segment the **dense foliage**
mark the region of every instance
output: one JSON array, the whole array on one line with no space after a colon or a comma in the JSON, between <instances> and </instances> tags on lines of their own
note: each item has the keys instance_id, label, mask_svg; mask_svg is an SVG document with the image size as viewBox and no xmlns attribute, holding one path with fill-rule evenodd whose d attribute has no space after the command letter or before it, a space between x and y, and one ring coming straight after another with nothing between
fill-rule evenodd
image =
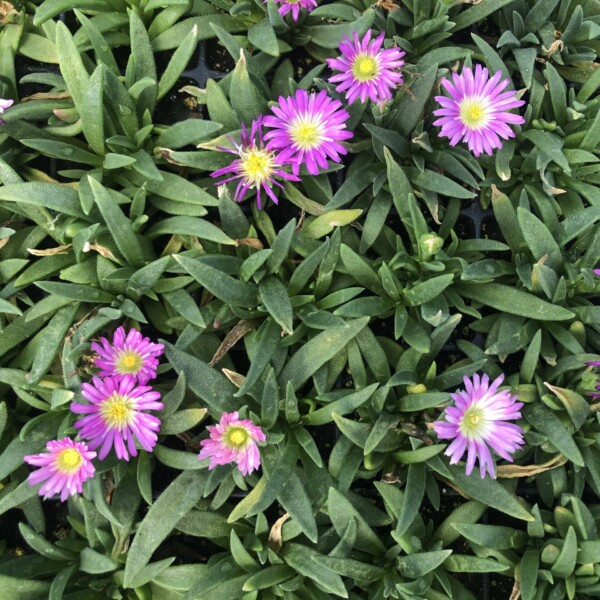
<instances>
[{"instance_id":1,"label":"dense foliage","mask_svg":"<svg viewBox=\"0 0 600 600\"><path fill-rule=\"evenodd\" d=\"M600 356L600 279L593 271L600 261L600 73L600 0L560 0L338 0L282 17L274 0L16 0L0 2L0 98L14 98L0 128L0 536L0 597L14 599L252 600L384 599L473 600L491 585L492 599L569 600L600 597L600 411L592 362ZM284 181L276 205L265 197L260 211L252 194L239 204L233 201L234 186L217 186L209 174L232 163L232 154L219 150L282 96L323 89L340 100L325 60L337 56L342 36L371 29L404 51L403 81L388 104L354 102L349 107L347 156L316 176L300 168L299 181ZM164 404L157 446L122 459L109 452L78 496L41 500L23 457L41 452L49 441L78 435L71 403L85 403L81 388L97 374L91 344L123 325L165 345L153 386ZM510 464L499 460L496 480L451 464L433 427L467 375L499 376L520 401L525 442ZM525 121L494 155L474 157L464 143L451 147L432 121L442 77L477 63L508 78L525 104L519 111ZM208 460L198 460L200 443L224 413L235 411L262 429L261 468L244 477L234 464L207 470Z\"/></svg>"}]
</instances>

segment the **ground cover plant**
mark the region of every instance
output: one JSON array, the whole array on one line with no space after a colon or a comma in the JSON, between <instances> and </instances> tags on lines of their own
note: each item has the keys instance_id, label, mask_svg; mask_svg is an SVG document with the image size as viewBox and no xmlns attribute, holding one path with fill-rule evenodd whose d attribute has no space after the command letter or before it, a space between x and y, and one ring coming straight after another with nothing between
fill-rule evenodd
<instances>
[{"instance_id":1,"label":"ground cover plant","mask_svg":"<svg viewBox=\"0 0 600 600\"><path fill-rule=\"evenodd\" d=\"M13 0L0 6L0 598L185 600L286 599L568 600L600 597L600 269L600 68L600 0L356 0Z\"/></svg>"}]
</instances>

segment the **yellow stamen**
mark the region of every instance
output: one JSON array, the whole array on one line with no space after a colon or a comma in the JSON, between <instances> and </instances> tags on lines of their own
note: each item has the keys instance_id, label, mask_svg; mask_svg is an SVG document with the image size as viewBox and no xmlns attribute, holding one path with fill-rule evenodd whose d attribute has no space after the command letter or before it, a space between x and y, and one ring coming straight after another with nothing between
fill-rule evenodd
<instances>
[{"instance_id":1,"label":"yellow stamen","mask_svg":"<svg viewBox=\"0 0 600 600\"><path fill-rule=\"evenodd\" d=\"M488 119L488 115L485 107L479 99L465 99L460 104L460 119L464 125L465 125L470 129L478 129L485 125Z\"/></svg>"},{"instance_id":2,"label":"yellow stamen","mask_svg":"<svg viewBox=\"0 0 600 600\"><path fill-rule=\"evenodd\" d=\"M375 57L363 54L357 56L352 67L352 71L355 78L356 79L361 82L365 82L370 81L376 78L378 74L378 64Z\"/></svg>"},{"instance_id":3,"label":"yellow stamen","mask_svg":"<svg viewBox=\"0 0 600 600\"><path fill-rule=\"evenodd\" d=\"M472 437L475 435L479 435L487 428L482 409L475 406L473 406L466 410L460 423L460 429L462 433L468 437Z\"/></svg>"},{"instance_id":4,"label":"yellow stamen","mask_svg":"<svg viewBox=\"0 0 600 600\"><path fill-rule=\"evenodd\" d=\"M232 446L238 448L245 446L247 442L249 437L249 433L245 428L241 427L230 427L225 434L225 441L227 445Z\"/></svg>"},{"instance_id":5,"label":"yellow stamen","mask_svg":"<svg viewBox=\"0 0 600 600\"><path fill-rule=\"evenodd\" d=\"M135 351L122 351L117 356L115 363L115 369L120 374L133 374L139 372L143 365L143 357Z\"/></svg>"},{"instance_id":6,"label":"yellow stamen","mask_svg":"<svg viewBox=\"0 0 600 600\"><path fill-rule=\"evenodd\" d=\"M308 150L319 145L321 141L321 134L317 123L311 122L303 122L301 121L291 126L290 131L290 135L292 139L301 150Z\"/></svg>"},{"instance_id":7,"label":"yellow stamen","mask_svg":"<svg viewBox=\"0 0 600 600\"><path fill-rule=\"evenodd\" d=\"M105 400L100 409L100 413L104 421L109 428L121 429L128 425L132 420L135 412L130 398L121 395L115 392L110 397Z\"/></svg>"},{"instance_id":8,"label":"yellow stamen","mask_svg":"<svg viewBox=\"0 0 600 600\"><path fill-rule=\"evenodd\" d=\"M68 448L59 452L56 457L56 466L59 471L64 474L71 474L77 472L83 462L83 458L78 450L72 448Z\"/></svg>"},{"instance_id":9,"label":"yellow stamen","mask_svg":"<svg viewBox=\"0 0 600 600\"><path fill-rule=\"evenodd\" d=\"M254 148L240 153L241 161L241 168L243 171L246 179L250 182L252 186L260 185L264 181L271 178L275 165L273 158L273 153L265 150L259 150Z\"/></svg>"}]
</instances>

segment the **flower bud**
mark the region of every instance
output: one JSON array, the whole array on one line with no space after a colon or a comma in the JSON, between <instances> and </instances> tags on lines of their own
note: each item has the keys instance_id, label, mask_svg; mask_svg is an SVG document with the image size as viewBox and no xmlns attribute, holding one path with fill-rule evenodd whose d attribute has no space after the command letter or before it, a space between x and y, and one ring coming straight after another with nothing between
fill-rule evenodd
<instances>
[{"instance_id":1,"label":"flower bud","mask_svg":"<svg viewBox=\"0 0 600 600\"><path fill-rule=\"evenodd\" d=\"M442 238L432 233L421 235L420 240L420 248L424 256L427 257L435 255L436 253L440 251L443 245L444 241Z\"/></svg>"}]
</instances>

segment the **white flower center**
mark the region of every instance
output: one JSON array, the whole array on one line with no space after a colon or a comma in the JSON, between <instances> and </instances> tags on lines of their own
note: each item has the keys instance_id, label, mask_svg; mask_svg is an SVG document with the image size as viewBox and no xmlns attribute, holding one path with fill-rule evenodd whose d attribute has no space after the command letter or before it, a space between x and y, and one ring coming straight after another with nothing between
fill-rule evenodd
<instances>
[{"instance_id":1,"label":"white flower center","mask_svg":"<svg viewBox=\"0 0 600 600\"><path fill-rule=\"evenodd\" d=\"M56 455L55 464L56 468L63 474L73 474L78 470L83 462L83 458L78 450L73 448L69 448L61 451Z\"/></svg>"},{"instance_id":2,"label":"white flower center","mask_svg":"<svg viewBox=\"0 0 600 600\"><path fill-rule=\"evenodd\" d=\"M244 150L240 152L241 162L241 168L247 181L253 186L259 186L266 180L271 179L275 165L273 158L273 153L263 150L253 148L249 150Z\"/></svg>"},{"instance_id":3,"label":"white flower center","mask_svg":"<svg viewBox=\"0 0 600 600\"><path fill-rule=\"evenodd\" d=\"M470 129L475 130L479 129L488 123L489 116L486 105L480 98L472 97L463 99L459 104L460 114L460 119L463 124Z\"/></svg>"},{"instance_id":4,"label":"white flower center","mask_svg":"<svg viewBox=\"0 0 600 600\"><path fill-rule=\"evenodd\" d=\"M376 79L379 73L379 65L376 57L368 54L358 54L355 58L352 67L352 72L356 80L362 83Z\"/></svg>"},{"instance_id":5,"label":"white flower center","mask_svg":"<svg viewBox=\"0 0 600 600\"><path fill-rule=\"evenodd\" d=\"M321 120L312 115L303 115L298 117L292 122L289 130L290 136L292 140L300 150L309 150L317 147L322 143L323 139L321 130L322 125Z\"/></svg>"},{"instance_id":6,"label":"white flower center","mask_svg":"<svg viewBox=\"0 0 600 600\"><path fill-rule=\"evenodd\" d=\"M131 423L135 414L135 410L131 399L115 392L103 402L100 408L100 413L108 428L115 429L122 429Z\"/></svg>"},{"instance_id":7,"label":"white flower center","mask_svg":"<svg viewBox=\"0 0 600 600\"><path fill-rule=\"evenodd\" d=\"M473 405L465 411L459 425L461 432L468 438L479 437L484 435L487 429L487 423L483 413L484 411L476 405Z\"/></svg>"}]
</instances>

